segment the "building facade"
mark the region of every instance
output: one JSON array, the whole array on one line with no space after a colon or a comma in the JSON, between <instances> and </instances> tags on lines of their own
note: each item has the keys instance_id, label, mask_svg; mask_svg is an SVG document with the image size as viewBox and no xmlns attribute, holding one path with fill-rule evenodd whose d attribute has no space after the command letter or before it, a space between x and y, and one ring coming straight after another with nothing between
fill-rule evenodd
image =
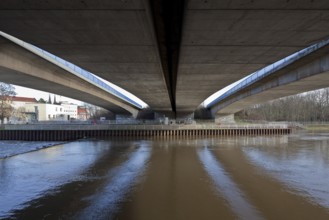
<instances>
[{"instance_id":1,"label":"building facade","mask_svg":"<svg viewBox=\"0 0 329 220\"><path fill-rule=\"evenodd\" d=\"M37 100L35 98L21 97L15 96L10 98L11 102L11 106L16 109L20 108L24 108L26 104L31 103L37 103Z\"/></svg>"},{"instance_id":2,"label":"building facade","mask_svg":"<svg viewBox=\"0 0 329 220\"><path fill-rule=\"evenodd\" d=\"M78 107L77 111L78 109L77 118L79 120L88 120L90 117L90 115L87 108L83 106L78 106Z\"/></svg>"},{"instance_id":3,"label":"building facade","mask_svg":"<svg viewBox=\"0 0 329 220\"><path fill-rule=\"evenodd\" d=\"M4 123L15 123L13 124L22 123L26 123L36 121L48 121L52 120L57 121L84 120L88 120L90 116L88 109L85 107L74 104L67 102L56 102L53 104L48 102L42 103L38 102L35 98L21 97L14 96L9 98L7 104L11 106L11 110L10 117L5 117Z\"/></svg>"},{"instance_id":4,"label":"building facade","mask_svg":"<svg viewBox=\"0 0 329 220\"><path fill-rule=\"evenodd\" d=\"M77 119L77 110L78 106L74 104L63 104L59 105L44 103L29 103L25 105L26 111L27 112L33 112L37 115L36 119L40 121L59 120L60 120L64 121Z\"/></svg>"},{"instance_id":5,"label":"building facade","mask_svg":"<svg viewBox=\"0 0 329 220\"><path fill-rule=\"evenodd\" d=\"M29 121L35 120L35 114L27 114L26 111L25 106L28 104L33 104L37 103L37 100L34 98L23 97L13 96L15 97L10 97L10 101L9 103L12 108L12 110L11 114L9 118L5 120L5 123L15 123L13 124L25 123Z\"/></svg>"}]
</instances>

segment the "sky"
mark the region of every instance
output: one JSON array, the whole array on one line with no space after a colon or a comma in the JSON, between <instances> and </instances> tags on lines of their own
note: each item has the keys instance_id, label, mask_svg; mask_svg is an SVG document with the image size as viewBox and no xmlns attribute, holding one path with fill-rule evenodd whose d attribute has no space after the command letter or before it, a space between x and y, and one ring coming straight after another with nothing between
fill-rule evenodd
<instances>
[{"instance_id":1,"label":"sky","mask_svg":"<svg viewBox=\"0 0 329 220\"><path fill-rule=\"evenodd\" d=\"M14 84L15 90L15 92L18 94L15 96L23 97L36 98L38 101L41 97L42 98L47 101L48 101L49 97L49 93L51 96L52 102L54 99L54 94L33 89L28 88L15 85ZM79 105L83 105L83 102L73 99L58 95L56 95L56 101L66 101Z\"/></svg>"}]
</instances>

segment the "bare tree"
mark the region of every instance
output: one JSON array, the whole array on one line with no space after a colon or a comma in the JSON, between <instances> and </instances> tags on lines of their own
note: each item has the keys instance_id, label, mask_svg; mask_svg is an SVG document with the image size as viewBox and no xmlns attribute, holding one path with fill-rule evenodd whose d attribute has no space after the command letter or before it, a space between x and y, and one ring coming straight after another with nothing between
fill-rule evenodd
<instances>
[{"instance_id":1,"label":"bare tree","mask_svg":"<svg viewBox=\"0 0 329 220\"><path fill-rule=\"evenodd\" d=\"M0 82L0 116L1 124L3 124L5 118L9 118L12 113L13 109L13 108L11 105L12 97L16 95L15 88L15 87L11 85L6 83Z\"/></svg>"},{"instance_id":2,"label":"bare tree","mask_svg":"<svg viewBox=\"0 0 329 220\"><path fill-rule=\"evenodd\" d=\"M27 118L26 114L24 113L26 113L26 109L23 107L18 107L17 109L13 109L11 116L12 119L16 122L26 122Z\"/></svg>"},{"instance_id":3,"label":"bare tree","mask_svg":"<svg viewBox=\"0 0 329 220\"><path fill-rule=\"evenodd\" d=\"M84 102L84 107L86 108L90 115L90 119L99 120L100 117L106 117L106 118L111 120L115 119L115 115L111 112L105 109L91 104L85 103Z\"/></svg>"},{"instance_id":4,"label":"bare tree","mask_svg":"<svg viewBox=\"0 0 329 220\"><path fill-rule=\"evenodd\" d=\"M91 120L92 119L96 118L96 117L99 107L96 106L88 103L84 103L84 107L86 108L90 115Z\"/></svg>"},{"instance_id":5,"label":"bare tree","mask_svg":"<svg viewBox=\"0 0 329 220\"><path fill-rule=\"evenodd\" d=\"M329 121L329 88L325 88L327 89L323 89L310 92L287 97L272 101L263 104L259 104L244 110L241 112L237 113L237 117L240 117L241 119L256 120L279 121Z\"/></svg>"}]
</instances>

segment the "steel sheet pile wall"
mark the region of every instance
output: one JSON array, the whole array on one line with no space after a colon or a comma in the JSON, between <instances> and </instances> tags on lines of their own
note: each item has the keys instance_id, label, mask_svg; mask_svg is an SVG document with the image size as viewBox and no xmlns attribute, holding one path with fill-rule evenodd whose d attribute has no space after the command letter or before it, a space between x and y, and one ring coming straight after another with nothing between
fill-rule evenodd
<instances>
[{"instance_id":1,"label":"steel sheet pile wall","mask_svg":"<svg viewBox=\"0 0 329 220\"><path fill-rule=\"evenodd\" d=\"M80 139L84 138L99 137L166 137L170 136L179 137L192 137L196 136L200 137L207 136L229 136L252 135L282 135L291 133L291 129L287 128L271 128L261 129L257 128L239 129L231 129L175 129L157 130L153 129L137 130L108 130L110 129L104 130L0 130L0 140L15 140L38 141L66 141Z\"/></svg>"}]
</instances>

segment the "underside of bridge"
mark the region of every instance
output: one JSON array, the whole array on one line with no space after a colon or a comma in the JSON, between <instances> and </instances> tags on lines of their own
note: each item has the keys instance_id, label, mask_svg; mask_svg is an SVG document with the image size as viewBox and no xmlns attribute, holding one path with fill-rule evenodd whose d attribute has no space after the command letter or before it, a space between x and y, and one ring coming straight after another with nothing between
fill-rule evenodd
<instances>
[{"instance_id":1,"label":"underside of bridge","mask_svg":"<svg viewBox=\"0 0 329 220\"><path fill-rule=\"evenodd\" d=\"M115 114L120 114L137 116L140 109L134 105L121 99L96 85L91 83L44 59L7 39L0 36L0 71L1 81L27 87L32 87L36 89L73 98L111 110Z\"/></svg>"},{"instance_id":2,"label":"underside of bridge","mask_svg":"<svg viewBox=\"0 0 329 220\"><path fill-rule=\"evenodd\" d=\"M280 68L268 75L261 78L254 83L251 84L222 99L212 106L199 112L200 114L204 114L208 113L208 117L224 117L228 115L232 115L237 112L245 108L261 103L275 99L313 90L324 88L329 86L329 45L327 40L326 45L303 57L301 57L286 67Z\"/></svg>"},{"instance_id":3,"label":"underside of bridge","mask_svg":"<svg viewBox=\"0 0 329 220\"><path fill-rule=\"evenodd\" d=\"M141 98L155 111L178 114L191 113L209 96L224 87L257 70L321 40L329 38L329 3L325 0L310 1L256 0L252 1L234 0L225 0L221 1L211 0L204 1L194 0L126 0L122 1L112 0L108 1L98 0L74 0L68 1L51 0L47 1L39 0L1 0L0 5L0 30L52 53L77 65L117 85Z\"/></svg>"}]
</instances>

